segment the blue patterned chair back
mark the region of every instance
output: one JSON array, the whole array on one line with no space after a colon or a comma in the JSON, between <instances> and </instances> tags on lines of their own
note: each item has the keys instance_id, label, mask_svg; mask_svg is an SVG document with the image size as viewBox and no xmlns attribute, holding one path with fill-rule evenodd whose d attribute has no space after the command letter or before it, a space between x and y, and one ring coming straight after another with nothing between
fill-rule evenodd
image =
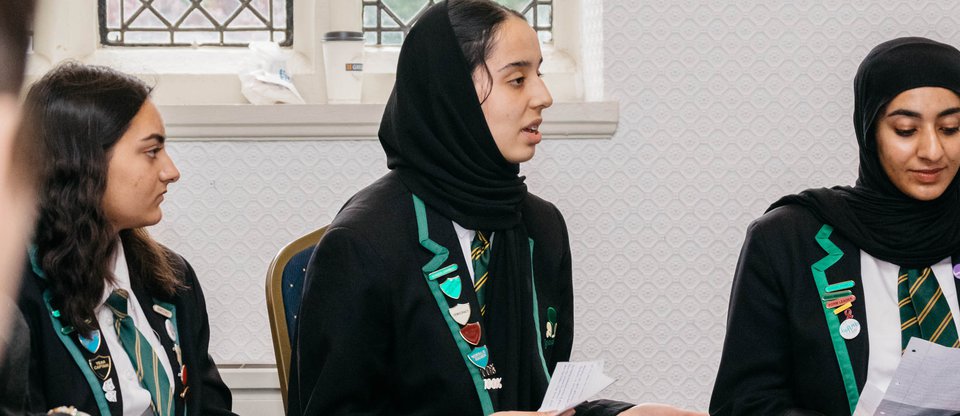
<instances>
[{"instance_id":1,"label":"blue patterned chair back","mask_svg":"<svg viewBox=\"0 0 960 416\"><path fill-rule=\"evenodd\" d=\"M289 341L293 343L294 335L297 325L297 316L302 299L302 292L306 269L309 260L315 248L315 245L300 251L290 258L283 270L282 277L282 295L287 328L287 333Z\"/></svg>"},{"instance_id":2,"label":"blue patterned chair back","mask_svg":"<svg viewBox=\"0 0 960 416\"><path fill-rule=\"evenodd\" d=\"M306 268L314 249L326 230L326 226L290 242L280 250L268 268L266 283L266 295L268 314L276 359L279 380L285 411L287 404L287 390L289 373L291 346L294 341L298 314L301 301Z\"/></svg>"}]
</instances>

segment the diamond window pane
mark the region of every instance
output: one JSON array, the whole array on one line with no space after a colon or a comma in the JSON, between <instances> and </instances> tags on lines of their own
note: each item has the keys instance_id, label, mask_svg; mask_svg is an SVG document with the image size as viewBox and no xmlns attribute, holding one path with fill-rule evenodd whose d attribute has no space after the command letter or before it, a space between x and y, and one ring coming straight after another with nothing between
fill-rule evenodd
<instances>
[{"instance_id":1,"label":"diamond window pane","mask_svg":"<svg viewBox=\"0 0 960 416\"><path fill-rule=\"evenodd\" d=\"M366 45L400 45L403 38L426 8L435 3L435 0L362 0L363 29ZM497 2L521 13L538 32L538 37L542 43L549 43L553 40L552 31L552 16L554 0L497 0Z\"/></svg>"},{"instance_id":2,"label":"diamond window pane","mask_svg":"<svg viewBox=\"0 0 960 416\"><path fill-rule=\"evenodd\" d=\"M292 25L292 14L293 0L98 0L101 44L109 46L188 46L203 45L226 46L244 46L252 41L274 41L283 46L291 46L293 40Z\"/></svg>"},{"instance_id":3,"label":"diamond window pane","mask_svg":"<svg viewBox=\"0 0 960 416\"><path fill-rule=\"evenodd\" d=\"M400 28L402 23L397 22L397 20L392 17L386 10L381 10L380 28Z\"/></svg>"}]
</instances>

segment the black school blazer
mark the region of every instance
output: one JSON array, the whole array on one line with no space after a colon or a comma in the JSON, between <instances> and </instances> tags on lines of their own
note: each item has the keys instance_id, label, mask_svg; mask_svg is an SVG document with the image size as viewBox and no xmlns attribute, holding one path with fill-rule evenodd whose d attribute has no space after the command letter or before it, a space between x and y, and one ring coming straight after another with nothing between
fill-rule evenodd
<instances>
[{"instance_id":1,"label":"black school blazer","mask_svg":"<svg viewBox=\"0 0 960 416\"><path fill-rule=\"evenodd\" d=\"M31 412L45 413L48 409L67 404L92 415L101 415L89 385L80 369L55 331L42 295L47 285L45 279L36 273L29 262L25 268L19 302L19 307L29 327L29 334L24 334L24 342L29 339L30 349L28 401ZM231 411L231 395L208 352L209 342L209 324L202 290L192 267L180 255L174 255L180 262L175 269L185 286L171 299L158 299L176 306L178 334L184 364L187 368L187 385L183 386L178 375L176 358L171 359L176 387L176 415L182 415L185 403L188 415L235 415ZM153 297L145 291L131 266L130 273L132 288L147 318L170 357L173 346L164 327L165 319L153 311ZM184 387L188 387L185 400L179 397ZM126 354L122 351L111 351L111 355Z\"/></svg>"},{"instance_id":2,"label":"black school blazer","mask_svg":"<svg viewBox=\"0 0 960 416\"><path fill-rule=\"evenodd\" d=\"M292 355L288 408L288 415L482 415L481 406L471 376L420 270L434 255L419 245L412 195L392 171L351 198L332 222L309 263ZM547 308L554 307L558 313L556 338L542 352L551 373L557 362L569 360L573 339L573 299L569 243L565 223L556 207L530 193L523 204L523 218L530 238L534 240L533 263L541 327L547 322ZM456 262L461 270L467 269L452 222L426 206L430 238L451 251L449 259ZM578 416L615 414L631 405L604 401L587 404L578 409ZM539 400L544 392L529 392ZM531 360L538 353L530 351Z\"/></svg>"},{"instance_id":3,"label":"black school blazer","mask_svg":"<svg viewBox=\"0 0 960 416\"><path fill-rule=\"evenodd\" d=\"M814 238L823 225L801 206L783 206L765 214L749 226L737 267L730 300L726 333L721 361L710 404L710 415L850 415L850 409L841 374L823 311L822 303L810 266L827 255ZM862 328L859 336L845 341L858 390L862 391L866 379L869 356L869 321L865 311L860 268L860 250L835 229L829 238L843 253L842 257L824 272L830 284L852 279L856 285L851 289L856 297L852 309ZM954 280L960 294L960 281Z\"/></svg>"}]
</instances>

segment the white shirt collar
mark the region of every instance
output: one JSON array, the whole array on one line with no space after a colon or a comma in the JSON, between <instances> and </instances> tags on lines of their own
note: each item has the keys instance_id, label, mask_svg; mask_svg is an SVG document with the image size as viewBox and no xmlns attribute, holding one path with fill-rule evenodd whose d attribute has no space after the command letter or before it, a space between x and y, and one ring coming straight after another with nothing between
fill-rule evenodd
<instances>
[{"instance_id":1,"label":"white shirt collar","mask_svg":"<svg viewBox=\"0 0 960 416\"><path fill-rule=\"evenodd\" d=\"M124 289L131 293L132 291L128 266L126 260L122 242L118 239L116 245L115 252L110 261L113 275L113 282L106 285L100 304L104 304L109 296L115 289L120 288Z\"/></svg>"},{"instance_id":2,"label":"white shirt collar","mask_svg":"<svg viewBox=\"0 0 960 416\"><path fill-rule=\"evenodd\" d=\"M466 239L471 242L475 235L475 230L467 229L460 225L454 221L452 221L459 240Z\"/></svg>"}]
</instances>

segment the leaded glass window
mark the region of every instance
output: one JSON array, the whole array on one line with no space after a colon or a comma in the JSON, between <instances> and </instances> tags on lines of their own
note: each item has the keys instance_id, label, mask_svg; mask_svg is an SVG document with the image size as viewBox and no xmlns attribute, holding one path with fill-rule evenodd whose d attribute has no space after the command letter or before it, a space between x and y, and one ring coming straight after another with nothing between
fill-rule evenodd
<instances>
[{"instance_id":1,"label":"leaded glass window","mask_svg":"<svg viewBox=\"0 0 960 416\"><path fill-rule=\"evenodd\" d=\"M363 0L363 30L366 43L370 45L401 45L405 35L427 7L435 3L435 0ZM553 0L497 0L497 2L520 12L536 30L542 43L548 43L552 41L552 28Z\"/></svg>"},{"instance_id":2,"label":"leaded glass window","mask_svg":"<svg viewBox=\"0 0 960 416\"><path fill-rule=\"evenodd\" d=\"M291 46L293 38L293 0L98 0L101 44L112 46L185 46L198 45L243 46L252 41L274 41L283 46Z\"/></svg>"}]
</instances>

